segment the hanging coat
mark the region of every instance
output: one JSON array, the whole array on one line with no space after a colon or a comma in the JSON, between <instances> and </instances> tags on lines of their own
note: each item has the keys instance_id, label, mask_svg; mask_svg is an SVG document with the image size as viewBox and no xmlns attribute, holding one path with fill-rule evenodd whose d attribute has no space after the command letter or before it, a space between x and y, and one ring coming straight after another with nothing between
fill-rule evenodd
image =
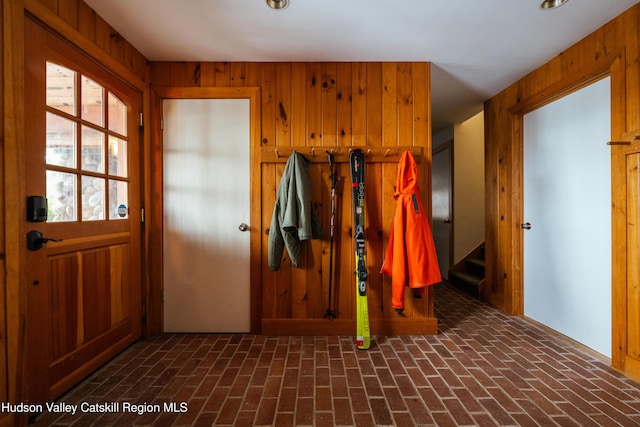
<instances>
[{"instance_id":1,"label":"hanging coat","mask_svg":"<svg viewBox=\"0 0 640 427\"><path fill-rule=\"evenodd\" d=\"M268 268L274 272L280 268L284 247L286 247L293 266L298 267L302 250L302 241L321 238L323 234L321 225L311 199L312 187L308 167L308 161L303 155L294 151L287 161L278 189L268 237Z\"/></svg>"},{"instance_id":2,"label":"hanging coat","mask_svg":"<svg viewBox=\"0 0 640 427\"><path fill-rule=\"evenodd\" d=\"M419 194L417 166L413 157L407 150L401 157L398 170L396 194L394 196L396 203L395 213L383 264L380 272L391 277L392 285L392 307L401 313L404 308L404 297L405 287L411 288L415 297L421 297L424 293L426 287L442 281L430 224L424 210Z\"/></svg>"}]
</instances>

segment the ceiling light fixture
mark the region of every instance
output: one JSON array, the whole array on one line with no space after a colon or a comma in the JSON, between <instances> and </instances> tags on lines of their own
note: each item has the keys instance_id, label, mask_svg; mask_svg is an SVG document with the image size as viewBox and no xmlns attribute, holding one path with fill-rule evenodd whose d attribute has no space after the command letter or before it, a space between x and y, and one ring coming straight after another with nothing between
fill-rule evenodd
<instances>
[{"instance_id":1,"label":"ceiling light fixture","mask_svg":"<svg viewBox=\"0 0 640 427\"><path fill-rule=\"evenodd\" d=\"M569 0L545 0L540 4L540 8L544 10L553 9L559 7L567 2Z\"/></svg>"},{"instance_id":2,"label":"ceiling light fixture","mask_svg":"<svg viewBox=\"0 0 640 427\"><path fill-rule=\"evenodd\" d=\"M266 0L267 5L271 8L277 10L286 9L289 5L289 0Z\"/></svg>"}]
</instances>

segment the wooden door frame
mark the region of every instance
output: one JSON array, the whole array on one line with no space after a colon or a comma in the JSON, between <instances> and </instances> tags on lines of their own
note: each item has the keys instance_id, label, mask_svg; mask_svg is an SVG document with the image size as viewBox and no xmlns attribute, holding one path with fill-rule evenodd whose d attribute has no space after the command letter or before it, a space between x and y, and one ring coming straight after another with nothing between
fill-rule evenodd
<instances>
[{"instance_id":1,"label":"wooden door frame","mask_svg":"<svg viewBox=\"0 0 640 427\"><path fill-rule=\"evenodd\" d=\"M162 295L164 287L163 279L163 148L161 123L162 117L162 100L167 99L250 99L250 156L249 160L250 178L250 299L251 334L261 334L261 225L262 211L261 206L260 149L260 87L154 87L151 92L152 145L150 152L150 191L153 196L150 200L150 212L148 220L149 234L149 262L148 267L149 283L147 303L147 313L153 321L147 322L148 332L154 334L163 333L163 306Z\"/></svg>"},{"instance_id":2,"label":"wooden door frame","mask_svg":"<svg viewBox=\"0 0 640 427\"><path fill-rule=\"evenodd\" d=\"M513 195L511 211L502 217L498 226L499 234L503 233L511 239L512 252L500 254L500 264L504 266L505 288L505 310L509 313L520 316L524 315L524 234L520 226L523 221L524 208L523 193L524 186L523 165L523 145L524 141L523 128L523 116L528 113L607 76L611 78L611 140L620 140L626 132L625 95L626 91L625 52L604 57L580 72L569 75L545 89L517 103L509 108L512 136L512 155L499 160L509 163L506 179ZM623 370L626 351L626 324L619 312L625 303L626 259L618 248L621 243L615 232L616 228L624 227L626 219L612 207L612 312L612 367ZM612 170L612 177L616 173Z\"/></svg>"}]
</instances>

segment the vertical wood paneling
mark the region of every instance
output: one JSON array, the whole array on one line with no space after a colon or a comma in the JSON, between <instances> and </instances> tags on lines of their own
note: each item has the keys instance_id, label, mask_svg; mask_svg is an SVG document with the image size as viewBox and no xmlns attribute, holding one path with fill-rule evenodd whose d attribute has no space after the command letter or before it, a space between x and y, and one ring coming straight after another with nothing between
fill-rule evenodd
<instances>
[{"instance_id":1,"label":"vertical wood paneling","mask_svg":"<svg viewBox=\"0 0 640 427\"><path fill-rule=\"evenodd\" d=\"M354 63L352 66L352 127L352 144L355 146L366 146L366 128L367 124L366 109L367 86L366 85L366 63Z\"/></svg>"},{"instance_id":2,"label":"vertical wood paneling","mask_svg":"<svg viewBox=\"0 0 640 427\"><path fill-rule=\"evenodd\" d=\"M407 63L398 63L398 137L399 145L413 145L413 80L411 64Z\"/></svg>"},{"instance_id":3,"label":"vertical wood paneling","mask_svg":"<svg viewBox=\"0 0 640 427\"><path fill-rule=\"evenodd\" d=\"M639 27L640 13L626 13L620 17L618 28L621 33L620 38L625 41L625 50L629 54L625 55L626 61L624 65L625 69L625 81L626 87L623 93L628 94L624 103L626 111L624 117L626 124L626 129L640 129L640 103L632 94L640 94L640 72L638 72L638 63L636 53L640 51L640 31ZM622 91L617 92L622 94Z\"/></svg>"},{"instance_id":4,"label":"vertical wood paneling","mask_svg":"<svg viewBox=\"0 0 640 427\"><path fill-rule=\"evenodd\" d=\"M129 280L130 274L130 265L128 261L130 258L130 249L129 245L118 245L109 247L109 253L110 257L109 262L110 269L109 273L110 283L110 303L111 307L110 320L110 325L113 326L131 316L129 310L131 306L131 300Z\"/></svg>"},{"instance_id":5,"label":"vertical wood paneling","mask_svg":"<svg viewBox=\"0 0 640 427\"><path fill-rule=\"evenodd\" d=\"M304 275L301 279L306 290L308 309L307 318L321 318L325 311L326 300L323 298L322 277L323 249L324 239L320 240L312 240L303 244L306 255L306 267L304 271ZM315 202L313 207L319 215L323 212L327 212L322 207L328 205L324 202L322 186L323 178L321 165L316 164L309 168L310 179L313 185L312 190L312 200ZM321 155L322 150L316 155ZM329 230L325 226L324 230Z\"/></svg>"},{"instance_id":6,"label":"vertical wood paneling","mask_svg":"<svg viewBox=\"0 0 640 427\"><path fill-rule=\"evenodd\" d=\"M274 99L275 64L265 65L261 67L259 84L261 88L261 125L262 145L267 146L276 146L276 134L275 121L276 111ZM270 271L263 261L261 278L262 284L262 318L271 319L277 318L277 290L276 285L279 273ZM274 207L277 188L279 181L278 176L283 172L276 169L277 164L262 164L262 181L260 185L262 189L262 206ZM267 230L262 233L262 254L268 254L268 234L271 221L271 212L263 207L262 224L262 230ZM217 75L217 66L215 70Z\"/></svg>"},{"instance_id":7,"label":"vertical wood paneling","mask_svg":"<svg viewBox=\"0 0 640 427\"><path fill-rule=\"evenodd\" d=\"M347 146L352 145L352 92L351 63L339 63L337 66L336 76L337 82L336 81L337 113L337 123L338 139L337 144L340 146Z\"/></svg>"},{"instance_id":8,"label":"vertical wood paneling","mask_svg":"<svg viewBox=\"0 0 640 427\"><path fill-rule=\"evenodd\" d=\"M199 79L201 87L210 87L215 86L215 64L210 62L203 63L198 63L200 67L200 79ZM161 85L166 87L166 84Z\"/></svg>"},{"instance_id":9,"label":"vertical wood paneling","mask_svg":"<svg viewBox=\"0 0 640 427\"><path fill-rule=\"evenodd\" d=\"M366 195L365 220L365 231L367 238L367 246L366 251L368 272L368 297L369 315L373 318L381 318L384 307L382 283L382 276L378 273L382 263L383 243L383 226L381 217L384 203L381 193L382 183L382 164L368 162L365 168L365 191ZM366 106L366 139L368 147L380 147L382 143L382 108L383 102L382 63L366 63L366 85L367 89Z\"/></svg>"},{"instance_id":10,"label":"vertical wood paneling","mask_svg":"<svg viewBox=\"0 0 640 427\"><path fill-rule=\"evenodd\" d=\"M200 87L201 69L200 63L187 62L185 66L186 86L195 87Z\"/></svg>"},{"instance_id":11,"label":"vertical wood paneling","mask_svg":"<svg viewBox=\"0 0 640 427\"><path fill-rule=\"evenodd\" d=\"M397 145L398 94L397 67L395 63L383 63L382 66L382 116L383 123L382 130L383 145L390 146Z\"/></svg>"},{"instance_id":12,"label":"vertical wood paneling","mask_svg":"<svg viewBox=\"0 0 640 427\"><path fill-rule=\"evenodd\" d=\"M58 16L74 28L78 29L79 15L79 0L58 0L57 12Z\"/></svg>"},{"instance_id":13,"label":"vertical wood paneling","mask_svg":"<svg viewBox=\"0 0 640 427\"><path fill-rule=\"evenodd\" d=\"M309 63L307 66L307 78L306 91L307 107L306 111L307 115L307 140L303 141L297 141L296 145L307 145L307 141L309 146L317 146L322 145L322 102L321 81L322 77L321 66L319 63Z\"/></svg>"},{"instance_id":14,"label":"vertical wood paneling","mask_svg":"<svg viewBox=\"0 0 640 427\"><path fill-rule=\"evenodd\" d=\"M337 108L338 104L337 93L337 65L334 63L322 63L321 68L322 124L322 144L327 147L331 148L337 146Z\"/></svg>"},{"instance_id":15,"label":"vertical wood paneling","mask_svg":"<svg viewBox=\"0 0 640 427\"><path fill-rule=\"evenodd\" d=\"M428 158L430 150L428 63L168 63L158 62L151 65L151 84L155 86L223 86L243 84L260 86L261 92L261 146L316 147L311 155L325 159L327 148L353 145L373 147L405 145L420 145ZM314 320L322 330L328 301L330 187L328 163L315 161L309 165L313 200L320 217L326 238L303 243L303 257L300 268L294 268L285 249L280 269L276 272L269 271L266 262L269 228L277 190L284 168L284 163L260 163L261 212L261 244L263 259L261 268L262 308L263 325L272 320ZM432 315L433 297L416 302L408 301L408 318L400 318L390 307L390 290L379 273L395 207L394 195L397 165L368 162L366 175L367 185L366 229L368 238L367 263L369 270L369 303L371 320L386 318L393 322L413 319L418 321ZM333 309L338 315L338 334L355 321L354 299L355 295L350 174L348 164L340 163L336 165L338 175L336 221L334 248ZM314 329L303 326L303 333L313 333ZM421 165L428 166L424 159L418 159ZM271 333L283 332L269 329Z\"/></svg>"},{"instance_id":16,"label":"vertical wood paneling","mask_svg":"<svg viewBox=\"0 0 640 427\"><path fill-rule=\"evenodd\" d=\"M79 314L78 257L74 254L56 257L52 257L49 262L49 266L51 273L51 312L52 316L51 327L58 332L52 335L54 339L51 343L52 358L56 359L74 350L82 337L78 336Z\"/></svg>"},{"instance_id":17,"label":"vertical wood paneling","mask_svg":"<svg viewBox=\"0 0 640 427\"><path fill-rule=\"evenodd\" d=\"M79 1L78 20L78 31L88 40L95 43L96 29L96 13L83 1Z\"/></svg>"},{"instance_id":18,"label":"vertical wood paneling","mask_svg":"<svg viewBox=\"0 0 640 427\"><path fill-rule=\"evenodd\" d=\"M218 87L225 87L230 86L231 80L231 75L230 70L231 64L227 62L217 62L215 68L215 85Z\"/></svg>"},{"instance_id":19,"label":"vertical wood paneling","mask_svg":"<svg viewBox=\"0 0 640 427\"><path fill-rule=\"evenodd\" d=\"M382 111L382 145L391 147L398 145L398 75L396 63L382 63L382 103L381 107ZM396 190L397 176L397 165L385 164L382 167L382 198L387 201L394 200ZM392 289L391 286L391 278L387 276L382 276L382 307L383 317L389 318L396 315L390 305ZM395 203L384 203L382 211L381 220L385 230L390 228L392 224L395 211ZM382 246L386 249L389 239L389 235L387 231L384 235Z\"/></svg>"},{"instance_id":20,"label":"vertical wood paneling","mask_svg":"<svg viewBox=\"0 0 640 427\"><path fill-rule=\"evenodd\" d=\"M276 132L276 145L283 146L297 145L301 141L292 141L290 127L292 90L291 85L291 63L278 63L275 67L275 71L278 78L275 83L275 96L276 114L275 118Z\"/></svg>"},{"instance_id":21,"label":"vertical wood paneling","mask_svg":"<svg viewBox=\"0 0 640 427\"><path fill-rule=\"evenodd\" d=\"M414 92L414 145L424 145L429 147L429 154L432 150L431 137L432 130L431 123L431 101L430 97L431 89L431 75L429 65L425 63L413 63L413 70ZM432 205L431 201L432 189L432 163L431 154L421 159L423 167L420 170L420 182L421 194L425 211L430 222L432 219ZM434 298L434 287L429 287L423 297L419 302L420 306L421 317L434 317L434 306L431 302Z\"/></svg>"},{"instance_id":22,"label":"vertical wood paneling","mask_svg":"<svg viewBox=\"0 0 640 427\"><path fill-rule=\"evenodd\" d=\"M82 302L85 315L83 320L85 334L84 339L88 341L109 329L111 308L110 295L111 295L109 275L109 253L107 249L102 249L82 254Z\"/></svg>"},{"instance_id":23,"label":"vertical wood paneling","mask_svg":"<svg viewBox=\"0 0 640 427\"><path fill-rule=\"evenodd\" d=\"M640 154L627 155L627 223L626 227L627 241L627 258L628 262L633 263L640 258L640 224L638 223L640 218L640 204L638 198L638 194L640 194ZM638 268L628 269L627 276L627 290L626 301L640 301L640 272ZM633 358L640 359L640 334L634 333L626 333L627 350L627 354ZM640 305L636 303L628 304L628 312L626 318L627 329L632 332L635 328L629 328L630 325L640 325Z\"/></svg>"},{"instance_id":24,"label":"vertical wood paneling","mask_svg":"<svg viewBox=\"0 0 640 427\"><path fill-rule=\"evenodd\" d=\"M246 86L246 63L231 63L229 73L230 71L230 85L237 87L242 87Z\"/></svg>"},{"instance_id":25,"label":"vertical wood paneling","mask_svg":"<svg viewBox=\"0 0 640 427\"><path fill-rule=\"evenodd\" d=\"M353 319L355 311L355 294L354 261L355 248L353 244L353 224L352 191L349 164L337 164L338 181L336 191L336 203L335 256L335 265L334 288L337 314L339 318Z\"/></svg>"},{"instance_id":26,"label":"vertical wood paneling","mask_svg":"<svg viewBox=\"0 0 640 427\"><path fill-rule=\"evenodd\" d=\"M280 103L285 106L278 114L287 116L290 127L290 144L294 146L304 146L306 139L306 123L307 69L304 63L286 64L287 68L286 74L277 73L279 85L288 88L282 95ZM292 318L306 318L310 316L309 297L308 292L309 286L307 272L311 262L306 257L310 254L305 250L303 264L305 269L291 269L292 295L293 306L292 311ZM277 145L288 145L284 140L281 144L279 141Z\"/></svg>"}]
</instances>

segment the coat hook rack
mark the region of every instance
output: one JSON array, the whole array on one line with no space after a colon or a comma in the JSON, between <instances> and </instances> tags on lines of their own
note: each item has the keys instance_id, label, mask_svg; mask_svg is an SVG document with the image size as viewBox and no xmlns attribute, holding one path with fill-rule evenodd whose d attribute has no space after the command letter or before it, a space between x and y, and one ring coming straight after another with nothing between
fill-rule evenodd
<instances>
[{"instance_id":1,"label":"coat hook rack","mask_svg":"<svg viewBox=\"0 0 640 427\"><path fill-rule=\"evenodd\" d=\"M334 162L345 163L349 162L349 151L354 148L361 148L365 151L366 161L373 163L395 163L399 162L401 155L406 151L410 151L418 163L422 162L422 158L424 151L424 147L416 146L399 146L387 147L383 146L375 147L370 147L343 146L339 147L334 147L326 151L331 153L334 157ZM303 155L308 159L310 163L326 163L326 156L316 156L316 147L275 146L261 147L261 163L286 163L290 155L295 151Z\"/></svg>"}]
</instances>

